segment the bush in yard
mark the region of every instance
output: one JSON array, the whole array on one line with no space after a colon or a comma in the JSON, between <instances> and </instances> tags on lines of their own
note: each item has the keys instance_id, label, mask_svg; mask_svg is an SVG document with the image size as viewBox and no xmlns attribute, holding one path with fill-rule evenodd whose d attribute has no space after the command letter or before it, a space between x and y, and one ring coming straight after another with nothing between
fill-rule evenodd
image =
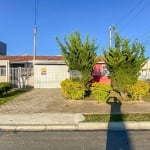
<instances>
[{"instance_id":1,"label":"bush in yard","mask_svg":"<svg viewBox=\"0 0 150 150\"><path fill-rule=\"evenodd\" d=\"M148 94L149 90L149 84L146 82L142 81L138 80L140 81L137 81L137 83L133 85L129 86L128 87L127 89L129 94L133 100L141 100L141 97L147 94Z\"/></svg>"},{"instance_id":2,"label":"bush in yard","mask_svg":"<svg viewBox=\"0 0 150 150\"><path fill-rule=\"evenodd\" d=\"M75 81L73 81L70 79L66 79L61 82L61 87L63 94L65 98L72 99L76 100L84 98L85 90L85 88L83 84Z\"/></svg>"},{"instance_id":3,"label":"bush in yard","mask_svg":"<svg viewBox=\"0 0 150 150\"><path fill-rule=\"evenodd\" d=\"M6 93L10 90L12 89L12 84L9 82L1 82L0 85L4 87L4 92Z\"/></svg>"},{"instance_id":4,"label":"bush in yard","mask_svg":"<svg viewBox=\"0 0 150 150\"><path fill-rule=\"evenodd\" d=\"M66 79L62 81L61 84L61 89L65 98L68 98L68 88L71 84L73 82L69 79Z\"/></svg>"},{"instance_id":5,"label":"bush in yard","mask_svg":"<svg viewBox=\"0 0 150 150\"><path fill-rule=\"evenodd\" d=\"M0 95L1 97L4 92L4 85L3 87L0 83Z\"/></svg>"},{"instance_id":6,"label":"bush in yard","mask_svg":"<svg viewBox=\"0 0 150 150\"><path fill-rule=\"evenodd\" d=\"M8 82L1 82L0 85L0 95L1 97L3 93L6 93L6 95L8 91L12 89L12 84Z\"/></svg>"},{"instance_id":7,"label":"bush in yard","mask_svg":"<svg viewBox=\"0 0 150 150\"><path fill-rule=\"evenodd\" d=\"M111 83L112 90L117 93L120 97L120 100L127 100L128 98L128 94L127 87L130 86L134 85L137 81L139 76L139 72L143 66L147 61L148 58L145 57L145 47L136 40L132 43L131 43L129 39L123 39L117 32L114 37L114 46L110 47L109 48L109 49L104 51L104 59L107 68L109 72Z\"/></svg>"},{"instance_id":8,"label":"bush in yard","mask_svg":"<svg viewBox=\"0 0 150 150\"><path fill-rule=\"evenodd\" d=\"M100 83L96 82L94 83L92 83L91 90L92 95L99 101L97 102L106 102L107 99L109 95L110 89L110 85L104 83Z\"/></svg>"},{"instance_id":9,"label":"bush in yard","mask_svg":"<svg viewBox=\"0 0 150 150\"><path fill-rule=\"evenodd\" d=\"M87 89L88 91L90 87L90 82L92 78L92 77L91 73L94 66L98 61L96 53L96 51L98 48L98 46L96 46L94 38L93 40L89 40L89 36L86 36L85 40L83 41L79 32L75 32L70 34L69 38L68 39L65 35L64 39L64 43L61 42L57 36L56 40L62 52L63 57L64 56L66 64L67 64L69 71L76 70L80 72L81 74L81 81Z\"/></svg>"}]
</instances>

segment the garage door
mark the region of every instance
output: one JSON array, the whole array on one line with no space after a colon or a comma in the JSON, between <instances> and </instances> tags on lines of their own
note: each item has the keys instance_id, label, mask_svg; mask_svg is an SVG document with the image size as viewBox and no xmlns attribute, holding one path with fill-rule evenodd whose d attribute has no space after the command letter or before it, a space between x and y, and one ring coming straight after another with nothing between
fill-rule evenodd
<instances>
[{"instance_id":1,"label":"garage door","mask_svg":"<svg viewBox=\"0 0 150 150\"><path fill-rule=\"evenodd\" d=\"M60 88L60 85L61 81L69 77L68 68L66 65L62 64L60 65L35 65L34 68L34 88Z\"/></svg>"}]
</instances>

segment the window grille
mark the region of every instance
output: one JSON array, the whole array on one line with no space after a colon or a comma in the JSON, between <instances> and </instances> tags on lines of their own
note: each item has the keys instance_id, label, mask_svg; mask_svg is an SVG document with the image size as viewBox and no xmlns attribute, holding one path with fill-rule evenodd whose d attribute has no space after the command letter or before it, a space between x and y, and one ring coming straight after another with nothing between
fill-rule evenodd
<instances>
[{"instance_id":1,"label":"window grille","mask_svg":"<svg viewBox=\"0 0 150 150\"><path fill-rule=\"evenodd\" d=\"M0 66L0 76L6 76L6 66Z\"/></svg>"}]
</instances>

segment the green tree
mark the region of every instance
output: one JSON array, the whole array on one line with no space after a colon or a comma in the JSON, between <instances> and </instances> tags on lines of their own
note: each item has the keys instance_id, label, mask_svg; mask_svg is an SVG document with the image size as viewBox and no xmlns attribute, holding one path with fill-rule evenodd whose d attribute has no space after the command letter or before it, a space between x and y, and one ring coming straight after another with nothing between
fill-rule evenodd
<instances>
[{"instance_id":1,"label":"green tree","mask_svg":"<svg viewBox=\"0 0 150 150\"><path fill-rule=\"evenodd\" d=\"M89 83L92 78L91 72L92 72L93 67L97 62L96 51L98 48L99 47L95 46L95 40L89 41L89 37L87 35L84 42L81 39L81 37L79 33L77 32L70 34L69 39L67 39L65 35L64 39L64 43L60 42L59 38L57 37L56 36L56 40L61 49L62 53L63 57L64 56L67 66L68 64L69 70L76 70L80 71L82 75L81 80L81 81L88 90L89 88Z\"/></svg>"},{"instance_id":2,"label":"green tree","mask_svg":"<svg viewBox=\"0 0 150 150\"><path fill-rule=\"evenodd\" d=\"M115 44L114 48L110 47L108 51L106 49L104 52L105 62L110 75L112 90L118 93L122 100L124 100L127 98L128 92L127 94L127 89L128 85L132 85L136 83L139 75L139 72L142 66L143 66L147 59L144 54L145 53L145 49L136 39L131 45L130 42L128 39L121 39L121 38L117 32L114 37L115 39Z\"/></svg>"}]
</instances>

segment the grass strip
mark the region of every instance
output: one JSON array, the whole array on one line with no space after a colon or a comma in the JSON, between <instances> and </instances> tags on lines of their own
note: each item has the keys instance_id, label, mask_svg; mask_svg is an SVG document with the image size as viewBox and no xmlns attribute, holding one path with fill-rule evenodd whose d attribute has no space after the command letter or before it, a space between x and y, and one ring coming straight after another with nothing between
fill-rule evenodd
<instances>
[{"instance_id":1,"label":"grass strip","mask_svg":"<svg viewBox=\"0 0 150 150\"><path fill-rule=\"evenodd\" d=\"M15 91L11 91L6 94L2 95L2 97L0 99L0 105L1 105L9 101L22 94L30 90L13 90Z\"/></svg>"},{"instance_id":2,"label":"grass strip","mask_svg":"<svg viewBox=\"0 0 150 150\"><path fill-rule=\"evenodd\" d=\"M84 122L104 122L115 121L113 122L122 121L150 121L150 113L145 113L147 114L84 114L85 119Z\"/></svg>"}]
</instances>

